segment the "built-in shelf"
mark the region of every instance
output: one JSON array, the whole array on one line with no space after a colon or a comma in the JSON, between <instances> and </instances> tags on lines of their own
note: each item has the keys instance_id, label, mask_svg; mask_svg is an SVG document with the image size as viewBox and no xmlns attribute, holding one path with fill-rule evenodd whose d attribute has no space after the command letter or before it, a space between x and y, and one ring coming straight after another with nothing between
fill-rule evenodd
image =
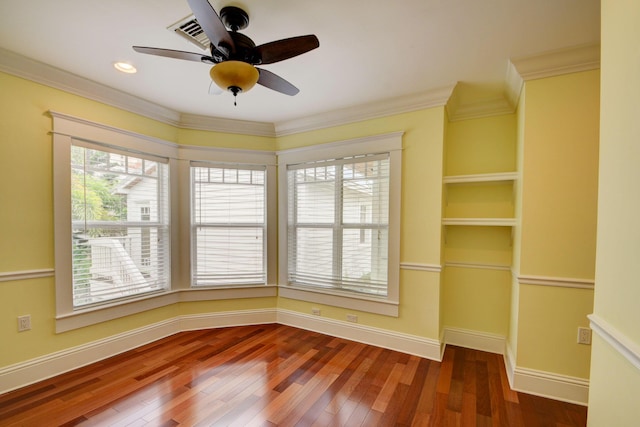
<instances>
[{"instance_id":1,"label":"built-in shelf","mask_svg":"<svg viewBox=\"0 0 640 427\"><path fill-rule=\"evenodd\" d=\"M485 183L492 183L512 181L515 182L518 178L518 172L502 172L500 173L472 174L466 175L452 175L443 177L443 184L462 184ZM492 218L488 217L478 218L463 218L456 217L452 218L442 218L443 225L484 226L515 226L517 221L513 218Z\"/></svg>"},{"instance_id":2,"label":"built-in shelf","mask_svg":"<svg viewBox=\"0 0 640 427\"><path fill-rule=\"evenodd\" d=\"M443 218L442 221L443 225L482 226L516 226L516 218Z\"/></svg>"},{"instance_id":3,"label":"built-in shelf","mask_svg":"<svg viewBox=\"0 0 640 427\"><path fill-rule=\"evenodd\" d=\"M485 182L516 181L518 177L518 172L506 172L504 173L473 174L467 175L461 175L445 176L443 179L443 183L448 184L460 184L464 183Z\"/></svg>"}]
</instances>

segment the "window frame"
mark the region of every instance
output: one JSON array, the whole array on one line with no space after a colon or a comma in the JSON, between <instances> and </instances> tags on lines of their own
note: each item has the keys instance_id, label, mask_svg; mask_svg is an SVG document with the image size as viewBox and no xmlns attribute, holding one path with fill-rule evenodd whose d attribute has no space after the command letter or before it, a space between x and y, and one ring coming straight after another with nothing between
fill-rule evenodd
<instances>
[{"instance_id":1,"label":"window frame","mask_svg":"<svg viewBox=\"0 0 640 427\"><path fill-rule=\"evenodd\" d=\"M279 295L288 298L397 317L399 310L400 228L402 150L402 131L380 135L286 150L278 152L279 179L278 183L279 205L279 244L278 248L279 258ZM288 219L289 205L288 182L288 166L308 162L379 153L388 153L390 170L389 183L389 216L387 297L375 296L331 289L291 284L288 279Z\"/></svg>"},{"instance_id":2,"label":"window frame","mask_svg":"<svg viewBox=\"0 0 640 427\"><path fill-rule=\"evenodd\" d=\"M277 296L277 188L275 152L209 147L183 146L160 139L113 127L53 111L48 111L54 121L52 130L54 239L56 310L56 333L63 332L123 317L181 302L270 297ZM135 153L143 153L169 159L170 272L170 286L165 290L85 308L74 308L72 289L71 192L71 147L73 140L100 145ZM265 165L267 172L267 250L270 255L267 261L267 283L263 285L222 286L214 288L195 289L190 287L190 164L191 160L244 164Z\"/></svg>"}]
</instances>

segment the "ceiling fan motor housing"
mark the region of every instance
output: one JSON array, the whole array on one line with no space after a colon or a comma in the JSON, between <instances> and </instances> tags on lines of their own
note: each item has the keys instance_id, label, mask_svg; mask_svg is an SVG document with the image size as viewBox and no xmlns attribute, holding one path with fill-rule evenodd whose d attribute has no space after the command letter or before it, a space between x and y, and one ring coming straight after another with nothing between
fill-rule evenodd
<instances>
[{"instance_id":1,"label":"ceiling fan motor housing","mask_svg":"<svg viewBox=\"0 0 640 427\"><path fill-rule=\"evenodd\" d=\"M249 23L249 17L247 13L243 10L237 7L231 6L225 6L220 11L220 17L224 25L232 31L235 32L243 29L247 27Z\"/></svg>"}]
</instances>

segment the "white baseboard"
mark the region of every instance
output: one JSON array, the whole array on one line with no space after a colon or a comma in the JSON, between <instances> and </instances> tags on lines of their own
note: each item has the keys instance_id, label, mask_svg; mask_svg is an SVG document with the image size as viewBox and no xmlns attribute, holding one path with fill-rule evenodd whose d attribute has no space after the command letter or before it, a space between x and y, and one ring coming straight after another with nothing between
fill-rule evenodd
<instances>
[{"instance_id":1,"label":"white baseboard","mask_svg":"<svg viewBox=\"0 0 640 427\"><path fill-rule=\"evenodd\" d=\"M402 352L437 361L442 361L439 340L392 331L346 322L280 309L277 315L278 323L346 339Z\"/></svg>"},{"instance_id":2,"label":"white baseboard","mask_svg":"<svg viewBox=\"0 0 640 427\"><path fill-rule=\"evenodd\" d=\"M442 361L441 344L439 340L402 333L280 309L265 309L199 314L181 316L86 344L19 363L0 369L0 394L76 369L183 331L259 324L278 323L406 353L437 361ZM518 367L514 364L514 358L503 337L476 331L446 328L444 332L443 343L505 355L505 364L511 387L518 391L567 402L586 405L588 400L588 380Z\"/></svg>"},{"instance_id":3,"label":"white baseboard","mask_svg":"<svg viewBox=\"0 0 640 427\"><path fill-rule=\"evenodd\" d=\"M587 406L588 402L589 381L581 378L567 376L541 371L516 367L514 372L512 389L522 392L552 399L580 405Z\"/></svg>"},{"instance_id":4,"label":"white baseboard","mask_svg":"<svg viewBox=\"0 0 640 427\"><path fill-rule=\"evenodd\" d=\"M561 401L581 405L586 407L588 403L589 381L585 379L574 377L543 371L519 367L515 363L514 356L512 351L508 345L506 346L505 363L510 386L514 390L525 393Z\"/></svg>"},{"instance_id":5,"label":"white baseboard","mask_svg":"<svg viewBox=\"0 0 640 427\"><path fill-rule=\"evenodd\" d=\"M474 349L492 353L501 354L505 354L505 346L506 340L504 336L476 331L457 328L446 327L444 328L443 339L445 345L454 345L466 348Z\"/></svg>"},{"instance_id":6,"label":"white baseboard","mask_svg":"<svg viewBox=\"0 0 640 427\"><path fill-rule=\"evenodd\" d=\"M265 309L263 310L249 310L181 316L82 345L36 358L0 369L0 394L31 384L116 355L166 337L182 331L254 324L276 323L276 309Z\"/></svg>"}]
</instances>

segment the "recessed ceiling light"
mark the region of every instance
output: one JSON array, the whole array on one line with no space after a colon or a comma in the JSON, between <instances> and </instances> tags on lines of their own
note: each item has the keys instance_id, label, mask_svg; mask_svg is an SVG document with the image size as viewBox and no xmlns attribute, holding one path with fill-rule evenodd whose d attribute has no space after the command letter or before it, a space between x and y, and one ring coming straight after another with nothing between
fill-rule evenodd
<instances>
[{"instance_id":1,"label":"recessed ceiling light","mask_svg":"<svg viewBox=\"0 0 640 427\"><path fill-rule=\"evenodd\" d=\"M128 63L124 62L114 62L114 67L118 70L125 73L132 74L137 72L137 69L132 65Z\"/></svg>"}]
</instances>

